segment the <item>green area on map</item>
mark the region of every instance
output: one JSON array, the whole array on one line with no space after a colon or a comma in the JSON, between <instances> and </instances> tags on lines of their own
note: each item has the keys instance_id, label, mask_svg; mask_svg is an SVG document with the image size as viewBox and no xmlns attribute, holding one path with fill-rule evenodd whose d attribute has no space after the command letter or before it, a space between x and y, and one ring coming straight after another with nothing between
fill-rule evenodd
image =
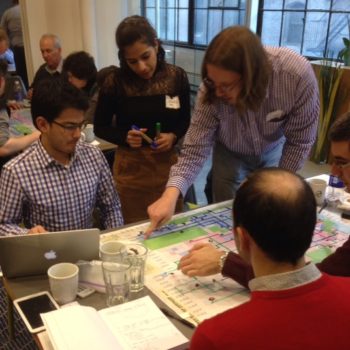
<instances>
[{"instance_id":1,"label":"green area on map","mask_svg":"<svg viewBox=\"0 0 350 350\"><path fill-rule=\"evenodd\" d=\"M13 128L18 132L24 135L28 135L32 133L32 129L29 127L23 124L16 124L18 125L14 125Z\"/></svg>"},{"instance_id":2,"label":"green area on map","mask_svg":"<svg viewBox=\"0 0 350 350\"><path fill-rule=\"evenodd\" d=\"M307 252L307 256L311 258L311 259L314 263L318 263L328 256L333 252L332 249L326 246L321 246L309 252Z\"/></svg>"}]
</instances>

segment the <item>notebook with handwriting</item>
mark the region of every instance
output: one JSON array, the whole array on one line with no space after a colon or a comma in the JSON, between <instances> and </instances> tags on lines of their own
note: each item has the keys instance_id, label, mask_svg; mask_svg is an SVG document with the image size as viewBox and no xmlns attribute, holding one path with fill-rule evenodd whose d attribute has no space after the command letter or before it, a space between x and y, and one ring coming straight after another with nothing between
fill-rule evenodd
<instances>
[{"instance_id":1,"label":"notebook with handwriting","mask_svg":"<svg viewBox=\"0 0 350 350\"><path fill-rule=\"evenodd\" d=\"M130 349L139 350L158 350L182 348L188 343L188 339L166 318L149 296L98 311L90 307L76 305L64 308L41 315L49 337L55 350L74 350L78 349L91 350L116 350L121 349L126 350Z\"/></svg>"}]
</instances>

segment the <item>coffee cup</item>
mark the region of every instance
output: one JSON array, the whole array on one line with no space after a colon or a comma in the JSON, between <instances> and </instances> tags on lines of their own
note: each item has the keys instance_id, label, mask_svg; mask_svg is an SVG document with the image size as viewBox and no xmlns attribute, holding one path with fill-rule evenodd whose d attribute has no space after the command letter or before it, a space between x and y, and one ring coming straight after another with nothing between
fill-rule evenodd
<instances>
[{"instance_id":1,"label":"coffee cup","mask_svg":"<svg viewBox=\"0 0 350 350\"><path fill-rule=\"evenodd\" d=\"M100 258L102 261L106 261L121 262L123 258L123 257L126 253L126 248L124 244L116 240L112 240L110 241L102 242L100 245Z\"/></svg>"},{"instance_id":2,"label":"coffee cup","mask_svg":"<svg viewBox=\"0 0 350 350\"><path fill-rule=\"evenodd\" d=\"M93 128L94 128L93 124L87 124L84 130L83 129L83 133L85 136L85 142L87 142L89 143L93 141L95 137Z\"/></svg>"},{"instance_id":3,"label":"coffee cup","mask_svg":"<svg viewBox=\"0 0 350 350\"><path fill-rule=\"evenodd\" d=\"M48 276L51 293L55 300L60 304L65 304L71 302L75 300L78 288L79 269L77 265L70 263L59 263L50 267L47 272Z\"/></svg>"},{"instance_id":4,"label":"coffee cup","mask_svg":"<svg viewBox=\"0 0 350 350\"><path fill-rule=\"evenodd\" d=\"M311 179L310 181L309 179L309 184L314 194L317 205L322 205L324 202L326 194L327 183L328 182L322 179Z\"/></svg>"}]
</instances>

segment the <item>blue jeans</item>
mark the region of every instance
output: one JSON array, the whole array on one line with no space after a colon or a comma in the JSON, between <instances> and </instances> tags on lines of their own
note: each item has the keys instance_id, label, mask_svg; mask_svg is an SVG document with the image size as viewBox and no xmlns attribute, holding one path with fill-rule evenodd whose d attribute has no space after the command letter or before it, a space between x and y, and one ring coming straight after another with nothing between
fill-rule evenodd
<instances>
[{"instance_id":1,"label":"blue jeans","mask_svg":"<svg viewBox=\"0 0 350 350\"><path fill-rule=\"evenodd\" d=\"M212 187L213 203L226 200L233 199L236 191L239 186L248 174L259 168L278 166L282 153L284 142L282 142L273 149L258 156L245 156L232 152L220 143L216 143L213 150L212 175Z\"/></svg>"}]
</instances>

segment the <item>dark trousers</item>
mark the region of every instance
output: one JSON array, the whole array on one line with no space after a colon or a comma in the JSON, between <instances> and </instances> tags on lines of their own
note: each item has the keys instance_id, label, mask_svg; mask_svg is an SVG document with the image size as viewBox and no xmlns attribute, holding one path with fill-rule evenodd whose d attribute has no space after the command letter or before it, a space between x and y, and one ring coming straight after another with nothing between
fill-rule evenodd
<instances>
[{"instance_id":1,"label":"dark trousers","mask_svg":"<svg viewBox=\"0 0 350 350\"><path fill-rule=\"evenodd\" d=\"M13 50L16 69L17 74L21 77L26 88L27 90L28 88L28 80L26 64L25 57L24 47L22 46L15 46L11 48Z\"/></svg>"}]
</instances>

